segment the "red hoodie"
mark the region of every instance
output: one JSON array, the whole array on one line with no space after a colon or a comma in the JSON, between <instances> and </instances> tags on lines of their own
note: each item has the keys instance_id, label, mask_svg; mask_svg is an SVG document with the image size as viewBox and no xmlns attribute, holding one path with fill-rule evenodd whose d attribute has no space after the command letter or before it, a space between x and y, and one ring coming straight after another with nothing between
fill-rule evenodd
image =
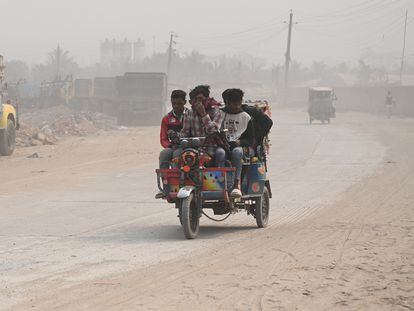
<instances>
[{"instance_id":1,"label":"red hoodie","mask_svg":"<svg viewBox=\"0 0 414 311\"><path fill-rule=\"evenodd\" d=\"M173 130L176 132L180 132L182 128L183 124L182 122L185 111L184 112L180 119L176 116L175 115L172 109L167 115L163 117L161 124L160 137L160 142L162 146L162 147L166 148L170 147L171 143L169 139L168 138L168 130Z\"/></svg>"}]
</instances>

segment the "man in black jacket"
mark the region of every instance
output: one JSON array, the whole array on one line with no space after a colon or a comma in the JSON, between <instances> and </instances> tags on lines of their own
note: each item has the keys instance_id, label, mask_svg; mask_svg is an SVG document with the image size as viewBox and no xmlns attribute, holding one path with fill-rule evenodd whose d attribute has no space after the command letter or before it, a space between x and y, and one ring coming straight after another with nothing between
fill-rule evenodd
<instances>
[{"instance_id":1,"label":"man in black jacket","mask_svg":"<svg viewBox=\"0 0 414 311\"><path fill-rule=\"evenodd\" d=\"M254 143L252 147L256 147L262 144L264 139L269 132L272 126L273 126L273 122L262 110L252 106L246 104L242 104L242 109L246 112L252 117L255 136ZM222 94L223 101L226 103L229 101L229 95L233 89L226 89Z\"/></svg>"}]
</instances>

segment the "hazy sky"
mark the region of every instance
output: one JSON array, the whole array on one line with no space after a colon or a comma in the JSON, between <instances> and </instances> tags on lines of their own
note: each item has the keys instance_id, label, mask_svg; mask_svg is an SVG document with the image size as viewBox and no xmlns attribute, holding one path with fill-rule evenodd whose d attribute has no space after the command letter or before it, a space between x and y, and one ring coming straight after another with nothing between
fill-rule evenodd
<instances>
[{"instance_id":1,"label":"hazy sky","mask_svg":"<svg viewBox=\"0 0 414 311\"><path fill-rule=\"evenodd\" d=\"M405 9L409 10L407 42L407 55L414 55L414 0L262 0L210 0L206 1L190 0L161 1L125 0L110 1L106 0L0 0L2 23L0 27L0 52L8 59L22 59L32 63L44 61L46 53L60 43L64 49L69 51L80 64L90 64L99 60L99 41L107 38L128 39L133 40L139 37L145 39L147 54L166 49L170 31L178 34L176 49L180 52L187 52L196 49L205 54L217 55L223 53L237 55L246 52L266 59L270 63L282 63L286 46L287 26L283 22L288 19L289 9L293 9L295 24L293 31L292 48L292 58L305 63L315 59L326 59L342 61L357 60L368 48L385 53L395 52L398 56L402 47L403 17Z\"/></svg>"}]
</instances>

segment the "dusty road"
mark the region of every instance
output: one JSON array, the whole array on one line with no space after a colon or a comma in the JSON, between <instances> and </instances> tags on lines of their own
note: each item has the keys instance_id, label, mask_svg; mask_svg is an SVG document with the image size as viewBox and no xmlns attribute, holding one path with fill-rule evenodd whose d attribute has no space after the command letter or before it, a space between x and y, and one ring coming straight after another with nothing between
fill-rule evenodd
<instances>
[{"instance_id":1,"label":"dusty road","mask_svg":"<svg viewBox=\"0 0 414 311\"><path fill-rule=\"evenodd\" d=\"M107 133L92 137L69 139L56 146L45 146L19 150L13 158L0 158L0 170L4 176L0 182L0 310L297 310L414 310L414 120L391 119L355 114L341 114L330 126L308 125L304 113L275 112L277 125L272 134L272 152L270 162L270 175L274 196L271 202L270 227L256 230L254 219L243 214L238 214L225 223L217 225L203 219L199 239L192 241L184 240L175 211L166 204L153 199L155 188L154 169L159 148L157 143L158 129L149 128ZM26 158L36 151L40 158Z\"/></svg>"}]
</instances>

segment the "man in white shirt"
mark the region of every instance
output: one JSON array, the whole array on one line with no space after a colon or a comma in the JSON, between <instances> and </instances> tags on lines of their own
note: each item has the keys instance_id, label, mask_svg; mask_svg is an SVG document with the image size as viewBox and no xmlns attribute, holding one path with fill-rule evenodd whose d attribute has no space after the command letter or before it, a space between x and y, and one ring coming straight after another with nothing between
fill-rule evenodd
<instances>
[{"instance_id":1,"label":"man in white shirt","mask_svg":"<svg viewBox=\"0 0 414 311\"><path fill-rule=\"evenodd\" d=\"M223 99L226 105L223 109L220 110L223 119L221 128L227 130L225 134L231 149L231 158L232 166L236 168L234 183L234 188L231 193L231 197L242 197L240 181L242 168L243 147L251 147L254 141L254 129L252 120L249 114L242 110L242 103L244 94L242 90L238 89L228 89L223 92ZM225 150L219 147L216 153L216 160L219 166L224 166L225 160Z\"/></svg>"}]
</instances>

